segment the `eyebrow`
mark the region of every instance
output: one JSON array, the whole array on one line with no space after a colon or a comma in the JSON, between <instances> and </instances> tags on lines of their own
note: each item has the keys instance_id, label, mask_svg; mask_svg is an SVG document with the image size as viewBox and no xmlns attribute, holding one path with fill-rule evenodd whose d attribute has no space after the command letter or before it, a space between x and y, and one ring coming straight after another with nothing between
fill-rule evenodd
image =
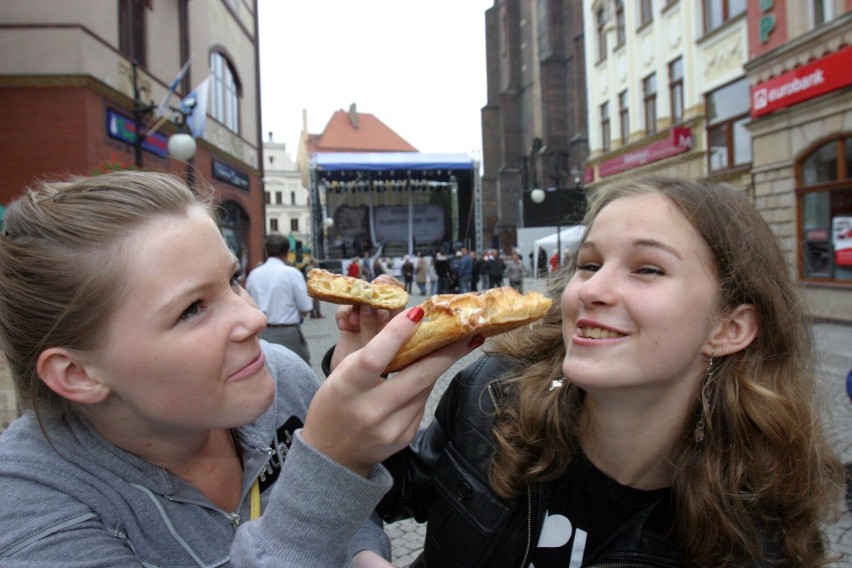
<instances>
[{"instance_id":1,"label":"eyebrow","mask_svg":"<svg viewBox=\"0 0 852 568\"><path fill-rule=\"evenodd\" d=\"M682 260L683 258L678 250L662 242L655 239L641 238L640 239L636 239L631 243L635 247L645 247L658 249L673 256L678 259ZM593 248L597 248L596 244L590 240L586 240L580 245L579 249Z\"/></svg>"},{"instance_id":2,"label":"eyebrow","mask_svg":"<svg viewBox=\"0 0 852 568\"><path fill-rule=\"evenodd\" d=\"M210 287L211 283L205 281L189 288L181 290L160 306L156 311L158 313L168 313L179 309L188 301L194 301L197 297L201 295L204 290ZM240 269L239 261L236 256L231 254L231 262L229 266L228 279Z\"/></svg>"}]
</instances>

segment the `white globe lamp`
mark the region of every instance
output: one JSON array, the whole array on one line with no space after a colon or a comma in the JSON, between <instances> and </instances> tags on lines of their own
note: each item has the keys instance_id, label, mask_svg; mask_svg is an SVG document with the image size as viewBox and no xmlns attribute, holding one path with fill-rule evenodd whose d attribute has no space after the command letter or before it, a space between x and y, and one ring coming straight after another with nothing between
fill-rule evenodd
<instances>
[{"instance_id":1,"label":"white globe lamp","mask_svg":"<svg viewBox=\"0 0 852 568\"><path fill-rule=\"evenodd\" d=\"M183 161L187 161L193 157L196 151L197 147L195 140L191 135L184 133L178 133L169 137L167 145L167 149L170 156Z\"/></svg>"}]
</instances>

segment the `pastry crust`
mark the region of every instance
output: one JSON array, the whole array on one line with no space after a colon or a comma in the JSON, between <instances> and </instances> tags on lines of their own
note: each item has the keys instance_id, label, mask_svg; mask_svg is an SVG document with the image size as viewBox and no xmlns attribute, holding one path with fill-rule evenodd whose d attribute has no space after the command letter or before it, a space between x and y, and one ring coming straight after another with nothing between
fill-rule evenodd
<instances>
[{"instance_id":1,"label":"pastry crust","mask_svg":"<svg viewBox=\"0 0 852 568\"><path fill-rule=\"evenodd\" d=\"M536 292L529 292L523 295L513 288L507 286L488 290L483 293L445 294L432 296L420 305L425 313L414 335L400 350L386 368L386 372L396 372L435 350L461 339L478 335L488 337L509 331L542 318L552 306L552 300Z\"/></svg>"},{"instance_id":2,"label":"pastry crust","mask_svg":"<svg viewBox=\"0 0 852 568\"><path fill-rule=\"evenodd\" d=\"M398 286L376 282L370 283L361 279L339 274L335 274L322 269L315 268L308 272L307 287L308 294L312 297L325 301L338 304L366 304L378 309L395 310L404 307L408 300L409 295L404 289Z\"/></svg>"}]
</instances>

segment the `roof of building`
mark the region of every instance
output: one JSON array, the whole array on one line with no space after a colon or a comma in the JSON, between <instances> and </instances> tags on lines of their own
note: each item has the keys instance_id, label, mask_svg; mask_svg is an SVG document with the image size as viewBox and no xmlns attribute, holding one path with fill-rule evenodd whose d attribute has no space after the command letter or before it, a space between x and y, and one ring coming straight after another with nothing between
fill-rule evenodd
<instances>
[{"instance_id":1,"label":"roof of building","mask_svg":"<svg viewBox=\"0 0 852 568\"><path fill-rule=\"evenodd\" d=\"M307 143L309 152L417 152L418 150L372 114L358 112L353 102L348 112L341 109L333 113L322 134L318 135L309 135Z\"/></svg>"}]
</instances>

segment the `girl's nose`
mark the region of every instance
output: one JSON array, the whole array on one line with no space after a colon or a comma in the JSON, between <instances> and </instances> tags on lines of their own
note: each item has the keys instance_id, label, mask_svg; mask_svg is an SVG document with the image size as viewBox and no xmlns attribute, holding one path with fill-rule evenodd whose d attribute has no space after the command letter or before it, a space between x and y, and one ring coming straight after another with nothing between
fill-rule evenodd
<instances>
[{"instance_id":1,"label":"girl's nose","mask_svg":"<svg viewBox=\"0 0 852 568\"><path fill-rule=\"evenodd\" d=\"M609 304L613 302L615 296L614 291L614 277L616 276L602 266L580 285L578 289L578 295L580 300L585 306L589 306L597 304Z\"/></svg>"},{"instance_id":2,"label":"girl's nose","mask_svg":"<svg viewBox=\"0 0 852 568\"><path fill-rule=\"evenodd\" d=\"M259 335L265 328L267 324L267 317L255 304L247 292L241 288L238 298L235 298L235 311L237 323L234 327L237 340L242 340L255 335Z\"/></svg>"}]
</instances>

